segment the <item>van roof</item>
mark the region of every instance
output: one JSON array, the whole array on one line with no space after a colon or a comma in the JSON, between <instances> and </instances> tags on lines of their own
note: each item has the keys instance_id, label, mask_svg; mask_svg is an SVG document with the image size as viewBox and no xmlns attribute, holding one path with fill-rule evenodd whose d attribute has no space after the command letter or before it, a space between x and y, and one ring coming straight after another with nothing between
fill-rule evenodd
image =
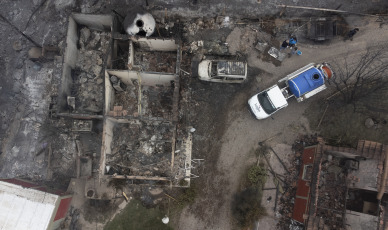
<instances>
[{"instance_id":1,"label":"van roof","mask_svg":"<svg viewBox=\"0 0 388 230\"><path fill-rule=\"evenodd\" d=\"M228 75L245 76L246 74L246 65L244 62L230 61L217 61L217 71L218 75Z\"/></svg>"}]
</instances>

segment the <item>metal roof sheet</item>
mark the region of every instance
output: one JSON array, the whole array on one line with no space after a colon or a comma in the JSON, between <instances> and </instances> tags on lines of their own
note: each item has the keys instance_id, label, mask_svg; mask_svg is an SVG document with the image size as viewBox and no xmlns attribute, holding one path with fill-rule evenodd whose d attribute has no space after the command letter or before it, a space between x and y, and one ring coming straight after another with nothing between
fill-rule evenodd
<instances>
[{"instance_id":1,"label":"metal roof sheet","mask_svg":"<svg viewBox=\"0 0 388 230\"><path fill-rule=\"evenodd\" d=\"M55 208L55 204L59 197L60 196L24 187L22 186L0 181L0 230L23 229L38 230L47 229Z\"/></svg>"}]
</instances>

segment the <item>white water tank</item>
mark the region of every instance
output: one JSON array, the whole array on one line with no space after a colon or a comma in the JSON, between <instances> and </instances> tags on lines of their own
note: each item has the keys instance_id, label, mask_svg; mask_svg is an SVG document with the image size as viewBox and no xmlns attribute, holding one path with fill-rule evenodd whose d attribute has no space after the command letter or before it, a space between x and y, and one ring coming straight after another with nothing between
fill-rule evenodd
<instances>
[{"instance_id":1,"label":"white water tank","mask_svg":"<svg viewBox=\"0 0 388 230\"><path fill-rule=\"evenodd\" d=\"M140 10L137 12L132 12L128 13L124 20L124 29L128 35L133 35L145 36L147 37L152 35L155 29L156 22L155 21L154 17L149 13Z\"/></svg>"}]
</instances>

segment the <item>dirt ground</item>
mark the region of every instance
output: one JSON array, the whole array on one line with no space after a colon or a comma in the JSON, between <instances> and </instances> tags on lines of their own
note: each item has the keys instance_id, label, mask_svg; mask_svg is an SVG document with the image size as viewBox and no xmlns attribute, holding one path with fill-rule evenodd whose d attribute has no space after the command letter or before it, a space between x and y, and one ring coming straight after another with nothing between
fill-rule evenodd
<instances>
[{"instance_id":1,"label":"dirt ground","mask_svg":"<svg viewBox=\"0 0 388 230\"><path fill-rule=\"evenodd\" d=\"M311 62L333 62L346 55L355 56L369 48L385 44L388 38L388 24L383 24L374 17L363 17L348 14L344 19L350 28L357 27L361 29L352 41L345 42L340 38L318 44L303 38L304 28L296 24L286 31L275 31L285 25L279 18L266 17L261 24L257 21L269 15L279 15L281 8L276 7L273 2L247 1L222 1L194 0L190 1L148 0L148 8L157 18L178 18L198 23L198 17L208 23L217 15L230 16L232 23L228 28L209 28L185 35L184 46L189 47L192 41L205 40L204 52L193 56L192 62L198 61L205 54L224 54L228 52L248 61L248 81L240 85L229 85L201 82L193 75L190 86L191 92L191 110L189 118L191 124L196 130L193 135L193 159L205 159L193 172L200 177L191 181L199 189L197 198L193 204L184 208L182 212L170 218L176 229L237 229L231 213L231 202L235 193L240 190L242 177L248 166L256 163L257 159L254 153L259 141L279 135L267 142L286 163L292 153L291 145L299 135L319 132L325 137L338 143L351 144L360 137L387 143L386 127L361 131L365 119L371 115L355 115L347 108L340 110L330 107L319 128L317 127L326 105L321 101L336 91L329 89L305 102L299 103L291 99L287 108L270 118L260 121L253 118L247 108L247 101L253 94L272 85L287 74ZM0 177L22 177L34 180L47 180L47 165L41 152L46 151L49 142L67 143L72 141L69 131L49 119L49 107L60 83L63 51L68 18L71 12L94 13L110 13L114 10L123 15L128 7L135 4L144 5L144 0L82 1L20 0L16 1L4 0L0 12L0 79L0 103L1 107L0 120ZM255 49L257 40L277 47L293 31L300 36L298 47L304 55L288 57L281 63ZM332 8L339 6L341 10L368 13L384 13L387 4L383 1L353 2L331 0L317 3L314 7ZM55 45L61 49L58 59L47 62L31 62L27 55L29 48L37 45ZM258 221L258 229L275 229L277 218L274 210L275 190L264 190L263 206L267 208L268 216ZM67 170L60 169L51 182L62 188L74 175L70 166ZM287 9L282 17L293 17L310 16L316 12ZM270 163L276 172L281 174L285 171L272 153ZM102 224L90 223L81 217L85 229L103 229ZM55 151L62 157L66 158L70 151L59 146ZM74 199L75 207L82 209L85 199ZM249 24L233 24L234 19L248 19ZM268 177L265 188L274 188L273 181ZM312 5L309 1L292 1L297 5ZM85 193L81 184L75 193L81 196ZM53 127L61 130L62 134L53 132ZM284 0L276 3L290 4ZM29 40L19 32L29 36Z\"/></svg>"},{"instance_id":2,"label":"dirt ground","mask_svg":"<svg viewBox=\"0 0 388 230\"><path fill-rule=\"evenodd\" d=\"M272 63L257 60L258 52L254 50L248 51L248 65L263 70L249 75L249 82L241 86L228 86L222 87L222 91L229 94L228 98L217 97L216 102L206 101L200 103L193 108L208 106L213 109L203 109L207 112L197 114L193 122L198 128L194 136L194 150L202 158L206 159L200 178L193 180L202 186L198 199L193 205L186 208L181 215L178 224L178 229L237 229L231 214L231 203L233 196L239 189L241 177L248 166L257 162L253 150L258 147L258 142L271 137L279 133L282 133L268 143L286 163L292 154L291 145L297 139L299 135L319 133L329 138L353 126L353 141L362 138L371 138L367 133L363 133L364 120L360 119L348 109L338 110L333 109L324 119L319 129L317 125L325 108L321 101L336 91L332 88L302 103L291 100L288 107L274 115L274 119L269 119L258 121L251 116L246 107L247 100L258 88L263 89L275 83L282 76L310 62L334 61L339 56L352 55L363 51L367 48L376 46L382 43L386 36L387 27L376 29L380 26L372 19L356 20L352 16L346 20L354 22L351 26L362 27L359 37L352 42L344 42L338 39L322 45L298 44L304 55L288 58L278 67ZM275 190L265 190L262 203L267 208L268 216L259 221L257 229L275 229L277 219L273 210L274 206ZM239 36L249 37L247 30L234 29L226 40L239 40ZM218 85L210 84L213 92L206 92L207 83L195 83L205 85L197 90L205 93L204 98L213 98L212 93L217 94ZM270 163L276 172L281 174L285 171L272 153ZM386 131L386 127L378 130L369 130L374 133L375 140L386 141L381 134ZM274 187L273 181L269 178L265 187L270 188ZM230 43L233 48L239 49L240 44ZM272 201L266 202L268 197L272 197ZM198 101L194 96L194 101ZM333 119L338 117L342 119Z\"/></svg>"}]
</instances>

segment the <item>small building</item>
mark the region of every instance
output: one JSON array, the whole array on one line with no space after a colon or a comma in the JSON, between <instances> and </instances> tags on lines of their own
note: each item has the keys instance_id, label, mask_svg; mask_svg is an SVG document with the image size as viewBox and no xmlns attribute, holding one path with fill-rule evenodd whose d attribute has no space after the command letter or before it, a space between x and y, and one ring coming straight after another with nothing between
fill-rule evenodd
<instances>
[{"instance_id":1,"label":"small building","mask_svg":"<svg viewBox=\"0 0 388 230\"><path fill-rule=\"evenodd\" d=\"M68 210L73 196L61 191L49 189L48 187L18 179L0 179L0 229L5 230L25 229L34 230L46 230L57 229L66 216Z\"/></svg>"}]
</instances>

